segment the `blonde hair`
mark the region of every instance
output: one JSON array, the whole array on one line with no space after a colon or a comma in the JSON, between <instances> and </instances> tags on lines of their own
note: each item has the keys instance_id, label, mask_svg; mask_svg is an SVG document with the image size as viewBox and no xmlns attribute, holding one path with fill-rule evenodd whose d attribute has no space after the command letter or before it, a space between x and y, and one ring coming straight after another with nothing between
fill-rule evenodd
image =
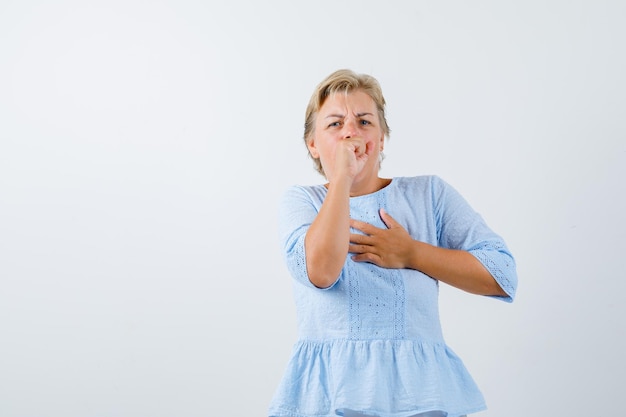
<instances>
[{"instance_id":1,"label":"blonde hair","mask_svg":"<svg viewBox=\"0 0 626 417\"><path fill-rule=\"evenodd\" d=\"M315 130L315 122L317 114L327 98L336 93L347 93L358 90L362 91L372 98L377 108L379 121L385 136L389 137L390 131L385 114L385 100L379 82L373 77L366 74L358 74L351 70L347 69L340 69L327 76L316 88L311 97L305 113L304 136L305 145L307 145ZM309 156L313 159L316 169L320 174L325 175L319 158L313 158L309 150Z\"/></svg>"}]
</instances>

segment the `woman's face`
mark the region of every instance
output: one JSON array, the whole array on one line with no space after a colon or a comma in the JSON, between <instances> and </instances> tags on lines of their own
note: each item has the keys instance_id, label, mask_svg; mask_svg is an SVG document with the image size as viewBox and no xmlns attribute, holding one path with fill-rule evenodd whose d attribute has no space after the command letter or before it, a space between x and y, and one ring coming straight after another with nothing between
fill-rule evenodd
<instances>
[{"instance_id":1,"label":"woman's face","mask_svg":"<svg viewBox=\"0 0 626 417\"><path fill-rule=\"evenodd\" d=\"M369 154L368 160L359 174L355 177L355 181L378 178L379 162L379 157L384 145L384 134L380 124L376 104L368 94L358 89L347 94L339 93L329 96L321 107L316 117L314 132L308 144L309 151L314 158L319 158L327 179L331 182L334 169L336 144L345 138L361 138L367 146Z\"/></svg>"}]
</instances>

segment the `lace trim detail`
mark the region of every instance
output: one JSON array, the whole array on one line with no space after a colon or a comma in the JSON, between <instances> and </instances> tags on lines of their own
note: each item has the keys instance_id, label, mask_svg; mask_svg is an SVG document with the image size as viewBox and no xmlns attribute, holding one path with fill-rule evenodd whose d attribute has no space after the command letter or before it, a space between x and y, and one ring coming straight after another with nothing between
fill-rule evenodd
<instances>
[{"instance_id":1,"label":"lace trim detail","mask_svg":"<svg viewBox=\"0 0 626 417\"><path fill-rule=\"evenodd\" d=\"M508 250L505 245L500 242L490 242L478 248L470 251L488 270L506 293L513 299L515 295L517 285L516 280L515 264L512 258L504 253Z\"/></svg>"}]
</instances>

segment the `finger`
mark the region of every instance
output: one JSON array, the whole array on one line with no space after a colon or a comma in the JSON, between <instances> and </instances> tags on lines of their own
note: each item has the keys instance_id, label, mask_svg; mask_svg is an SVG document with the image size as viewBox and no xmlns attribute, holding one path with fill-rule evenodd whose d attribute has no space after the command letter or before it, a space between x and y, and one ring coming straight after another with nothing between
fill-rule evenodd
<instances>
[{"instance_id":1,"label":"finger","mask_svg":"<svg viewBox=\"0 0 626 417\"><path fill-rule=\"evenodd\" d=\"M366 149L366 147L363 138L357 137L352 137L348 138L342 139L357 156L360 156L365 153Z\"/></svg>"},{"instance_id":2,"label":"finger","mask_svg":"<svg viewBox=\"0 0 626 417\"><path fill-rule=\"evenodd\" d=\"M360 160L365 161L369 158L369 154L366 150L364 145L363 147L359 149L360 150L356 153L356 157Z\"/></svg>"},{"instance_id":3,"label":"finger","mask_svg":"<svg viewBox=\"0 0 626 417\"><path fill-rule=\"evenodd\" d=\"M368 251L368 247L367 245L355 244L351 244L350 243L348 252L350 253L359 254L367 253Z\"/></svg>"},{"instance_id":4,"label":"finger","mask_svg":"<svg viewBox=\"0 0 626 417\"><path fill-rule=\"evenodd\" d=\"M366 160L370 156L372 148L369 144L365 142L364 138L360 137L352 138L355 149L356 156L360 159Z\"/></svg>"},{"instance_id":5,"label":"finger","mask_svg":"<svg viewBox=\"0 0 626 417\"><path fill-rule=\"evenodd\" d=\"M357 140L357 144L359 152L360 155L368 153L367 151L368 149L366 144L363 138L356 138Z\"/></svg>"},{"instance_id":6,"label":"finger","mask_svg":"<svg viewBox=\"0 0 626 417\"><path fill-rule=\"evenodd\" d=\"M379 230L380 229L368 223L361 221L353 219L351 219L350 222L350 226L365 233L369 235L375 234L377 230Z\"/></svg>"},{"instance_id":7,"label":"finger","mask_svg":"<svg viewBox=\"0 0 626 417\"><path fill-rule=\"evenodd\" d=\"M367 262L372 263L376 265L378 265L380 261L380 259L378 256L371 253L364 253L362 254L358 254L351 257L352 260L356 262Z\"/></svg>"},{"instance_id":8,"label":"finger","mask_svg":"<svg viewBox=\"0 0 626 417\"><path fill-rule=\"evenodd\" d=\"M350 243L357 244L366 245L370 245L373 243L373 239L370 237L366 235L350 233Z\"/></svg>"},{"instance_id":9,"label":"finger","mask_svg":"<svg viewBox=\"0 0 626 417\"><path fill-rule=\"evenodd\" d=\"M397 227L402 227L399 223L382 208L380 210L380 214L381 218L385 224L389 229Z\"/></svg>"},{"instance_id":10,"label":"finger","mask_svg":"<svg viewBox=\"0 0 626 417\"><path fill-rule=\"evenodd\" d=\"M365 255L366 254L380 258L381 256L377 247L371 245L365 244L350 243L348 252L355 254Z\"/></svg>"}]
</instances>

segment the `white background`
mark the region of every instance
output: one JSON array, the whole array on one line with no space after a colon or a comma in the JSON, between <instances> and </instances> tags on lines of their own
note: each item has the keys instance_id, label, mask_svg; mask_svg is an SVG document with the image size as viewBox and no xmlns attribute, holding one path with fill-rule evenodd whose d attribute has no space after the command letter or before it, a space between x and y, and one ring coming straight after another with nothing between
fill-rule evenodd
<instances>
[{"instance_id":1,"label":"white background","mask_svg":"<svg viewBox=\"0 0 626 417\"><path fill-rule=\"evenodd\" d=\"M263 416L295 342L295 322L290 280L281 258L276 235L276 205L288 185L320 183L301 140L305 106L316 84L338 67L375 75L384 89L392 131L382 176L437 174L457 188L507 242L517 259L520 286L513 305L441 287L442 322L448 343L462 357L484 393L490 408L481 417L621 415L625 372L624 307L626 136L626 2L616 1L296 1L6 1L0 2L0 417L147 416Z\"/></svg>"}]
</instances>

